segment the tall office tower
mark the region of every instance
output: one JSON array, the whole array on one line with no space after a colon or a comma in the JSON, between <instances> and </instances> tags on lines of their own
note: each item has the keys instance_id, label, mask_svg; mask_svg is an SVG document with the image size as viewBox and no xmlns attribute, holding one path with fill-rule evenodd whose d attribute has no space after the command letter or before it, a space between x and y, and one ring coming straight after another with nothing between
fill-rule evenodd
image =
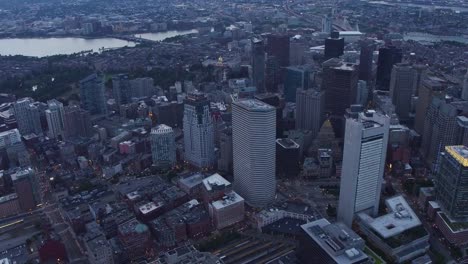
<instances>
[{"instance_id":1,"label":"tall office tower","mask_svg":"<svg viewBox=\"0 0 468 264\"><path fill-rule=\"evenodd\" d=\"M420 95L419 94L419 90L422 85L423 80L426 78L426 74L427 72L428 66L419 64L417 64L413 66L413 67L416 72L416 76L413 88L413 94L416 96Z\"/></svg>"},{"instance_id":2,"label":"tall office tower","mask_svg":"<svg viewBox=\"0 0 468 264\"><path fill-rule=\"evenodd\" d=\"M162 124L152 129L151 134L151 148L153 164L155 166L158 168L169 168L175 165L176 161L176 155L175 134L172 128L166 125Z\"/></svg>"},{"instance_id":3,"label":"tall office tower","mask_svg":"<svg viewBox=\"0 0 468 264\"><path fill-rule=\"evenodd\" d=\"M445 146L445 152L440 153L440 158L438 170L435 179L435 193L436 199L441 207L442 211L451 219L459 221L468 221L468 208L467 204L468 190L468 147L461 145L459 146Z\"/></svg>"},{"instance_id":4,"label":"tall office tower","mask_svg":"<svg viewBox=\"0 0 468 264\"><path fill-rule=\"evenodd\" d=\"M312 138L316 137L321 127L324 116L325 96L325 91L318 91L314 89L305 90L301 89L298 89L296 95L296 129L301 130L308 130L312 132Z\"/></svg>"},{"instance_id":5,"label":"tall office tower","mask_svg":"<svg viewBox=\"0 0 468 264\"><path fill-rule=\"evenodd\" d=\"M301 35L297 35L293 37L290 39L289 63L291 66L302 65L304 64L304 54L307 49L307 46L305 41Z\"/></svg>"},{"instance_id":6,"label":"tall office tower","mask_svg":"<svg viewBox=\"0 0 468 264\"><path fill-rule=\"evenodd\" d=\"M424 124L424 131L422 137L423 138L421 151L429 164L435 162L438 155L443 150L445 146L459 144L459 135L458 116L468 114L467 110L468 108L468 102L465 101L453 102L451 98L436 98L431 99L433 100L428 108Z\"/></svg>"},{"instance_id":7,"label":"tall office tower","mask_svg":"<svg viewBox=\"0 0 468 264\"><path fill-rule=\"evenodd\" d=\"M0 132L0 149L2 149L18 143L21 143L21 135L18 130L19 129L11 129L11 130Z\"/></svg>"},{"instance_id":8,"label":"tall office tower","mask_svg":"<svg viewBox=\"0 0 468 264\"><path fill-rule=\"evenodd\" d=\"M379 48L379 54L377 66L377 75L376 84L379 90L389 90L392 69L394 65L401 62L403 57L402 50L393 46L388 47Z\"/></svg>"},{"instance_id":9,"label":"tall office tower","mask_svg":"<svg viewBox=\"0 0 468 264\"><path fill-rule=\"evenodd\" d=\"M340 194L338 212L338 220L351 227L353 220L355 214L359 212L367 212L375 216L378 212L379 203L385 165L390 119L386 116L380 114L373 111L361 112L362 108L360 105L352 105L346 121L346 133L344 141L344 147Z\"/></svg>"},{"instance_id":10,"label":"tall office tower","mask_svg":"<svg viewBox=\"0 0 468 264\"><path fill-rule=\"evenodd\" d=\"M265 88L267 92L272 93L277 93L278 91L278 85L280 84L281 80L281 69L277 57L273 56L268 56L266 61L265 76Z\"/></svg>"},{"instance_id":11,"label":"tall office tower","mask_svg":"<svg viewBox=\"0 0 468 264\"><path fill-rule=\"evenodd\" d=\"M283 107L282 102L278 94L266 93L262 94L255 94L254 98L270 105L276 108L276 122L277 126L276 131L276 138L283 138L284 127L283 124L283 111L284 105Z\"/></svg>"},{"instance_id":12,"label":"tall office tower","mask_svg":"<svg viewBox=\"0 0 468 264\"><path fill-rule=\"evenodd\" d=\"M24 98L17 101L13 104L13 109L14 113L20 133L23 135L32 134L30 133L41 134L42 130L40 118L40 112L37 106L33 104L33 99L29 98Z\"/></svg>"},{"instance_id":13,"label":"tall office tower","mask_svg":"<svg viewBox=\"0 0 468 264\"><path fill-rule=\"evenodd\" d=\"M130 81L127 75L123 74L119 74L112 77L112 89L113 97L118 105L126 104L131 102L131 95L132 97L131 90Z\"/></svg>"},{"instance_id":14,"label":"tall office tower","mask_svg":"<svg viewBox=\"0 0 468 264\"><path fill-rule=\"evenodd\" d=\"M275 176L275 165L276 151L275 147L276 117L276 109L273 107L261 101L253 99L235 101L232 106L232 125L233 145L234 179L234 188L246 201L250 205L256 207L262 207L266 205L274 198L276 185Z\"/></svg>"},{"instance_id":15,"label":"tall office tower","mask_svg":"<svg viewBox=\"0 0 468 264\"><path fill-rule=\"evenodd\" d=\"M414 85L417 80L417 73L415 69L410 65L406 63L398 63L393 66L391 77L390 86L390 96L395 107L396 114L397 114L399 119L405 121L410 118L411 106L412 102L412 97L414 93Z\"/></svg>"},{"instance_id":16,"label":"tall office tower","mask_svg":"<svg viewBox=\"0 0 468 264\"><path fill-rule=\"evenodd\" d=\"M276 172L278 177L283 178L289 178L289 179L297 177L300 171L299 165L301 160L300 153L300 146L294 140L287 138L278 138L276 141Z\"/></svg>"},{"instance_id":17,"label":"tall office tower","mask_svg":"<svg viewBox=\"0 0 468 264\"><path fill-rule=\"evenodd\" d=\"M463 100L468 101L468 69L464 77L462 90L462 94L461 96Z\"/></svg>"},{"instance_id":18,"label":"tall office tower","mask_svg":"<svg viewBox=\"0 0 468 264\"><path fill-rule=\"evenodd\" d=\"M154 85L154 81L153 78L147 77L143 78L138 78L131 80L130 81L131 93L130 91L131 97L135 97L139 98L144 97L150 97L154 95L156 93Z\"/></svg>"},{"instance_id":19,"label":"tall office tower","mask_svg":"<svg viewBox=\"0 0 468 264\"><path fill-rule=\"evenodd\" d=\"M212 167L215 161L214 130L213 122L210 113L210 105L208 100L204 94L197 91L196 92L190 93L185 100L183 123L185 154L185 160L194 166L201 168Z\"/></svg>"},{"instance_id":20,"label":"tall office tower","mask_svg":"<svg viewBox=\"0 0 468 264\"><path fill-rule=\"evenodd\" d=\"M439 79L433 77L429 77L424 79L419 89L419 94L417 103L416 107L415 120L415 124L414 128L416 132L422 135L424 131L424 124L426 117L428 108L431 103L434 97L444 98L445 94L446 85Z\"/></svg>"},{"instance_id":21,"label":"tall office tower","mask_svg":"<svg viewBox=\"0 0 468 264\"><path fill-rule=\"evenodd\" d=\"M96 74L92 74L80 81L80 96L81 102L83 109L88 110L91 115L107 115L107 110L105 94L105 88L104 83L102 77Z\"/></svg>"},{"instance_id":22,"label":"tall office tower","mask_svg":"<svg viewBox=\"0 0 468 264\"><path fill-rule=\"evenodd\" d=\"M286 68L286 76L284 84L284 97L287 102L296 102L296 90L299 89L307 90L309 88L310 72L308 67L304 66L292 66Z\"/></svg>"},{"instance_id":23,"label":"tall office tower","mask_svg":"<svg viewBox=\"0 0 468 264\"><path fill-rule=\"evenodd\" d=\"M359 79L368 82L372 80L373 70L373 55L375 48L375 44L373 40L367 39L360 43L361 47L360 51L359 74Z\"/></svg>"},{"instance_id":24,"label":"tall office tower","mask_svg":"<svg viewBox=\"0 0 468 264\"><path fill-rule=\"evenodd\" d=\"M91 121L89 112L83 109L78 106L68 106L64 108L64 138L69 139L79 137L87 138L92 136L93 133Z\"/></svg>"},{"instance_id":25,"label":"tall office tower","mask_svg":"<svg viewBox=\"0 0 468 264\"><path fill-rule=\"evenodd\" d=\"M457 144L461 144L467 146L468 146L468 117L462 116L458 116L457 119ZM1 143L0 145L1 147Z\"/></svg>"},{"instance_id":26,"label":"tall office tower","mask_svg":"<svg viewBox=\"0 0 468 264\"><path fill-rule=\"evenodd\" d=\"M330 120L338 137L342 137L344 132L344 115L347 109L350 105L354 104L357 97L358 71L356 64L347 64L339 59L334 58L324 62L323 67L322 90L325 91L325 111L330 112Z\"/></svg>"},{"instance_id":27,"label":"tall office tower","mask_svg":"<svg viewBox=\"0 0 468 264\"><path fill-rule=\"evenodd\" d=\"M63 136L64 126L64 108L62 103L55 99L54 99L47 101L48 107L48 108L45 112L49 133L49 137L54 138L56 138L60 136Z\"/></svg>"},{"instance_id":28,"label":"tall office tower","mask_svg":"<svg viewBox=\"0 0 468 264\"><path fill-rule=\"evenodd\" d=\"M332 16L328 15L323 18L322 19L322 30L321 32L330 34L332 33L333 25L333 20Z\"/></svg>"},{"instance_id":29,"label":"tall office tower","mask_svg":"<svg viewBox=\"0 0 468 264\"><path fill-rule=\"evenodd\" d=\"M289 64L290 39L288 35L284 34L270 34L267 36L267 40L266 51L268 55L268 56L272 56L276 57L277 60L280 67L287 67Z\"/></svg>"},{"instance_id":30,"label":"tall office tower","mask_svg":"<svg viewBox=\"0 0 468 264\"><path fill-rule=\"evenodd\" d=\"M369 98L369 88L366 81L362 80L359 80L358 83L357 95L356 102L357 104L366 105L367 105Z\"/></svg>"},{"instance_id":31,"label":"tall office tower","mask_svg":"<svg viewBox=\"0 0 468 264\"><path fill-rule=\"evenodd\" d=\"M20 207L23 211L27 211L35 209L37 204L39 204L41 200L39 187L35 173L32 168L22 168L11 175L11 177L16 194L17 192Z\"/></svg>"},{"instance_id":32,"label":"tall office tower","mask_svg":"<svg viewBox=\"0 0 468 264\"><path fill-rule=\"evenodd\" d=\"M265 92L265 66L266 68L265 59L266 55L263 40L256 38L252 38L252 54L251 58L252 72L253 83L256 88L258 93L262 93Z\"/></svg>"},{"instance_id":33,"label":"tall office tower","mask_svg":"<svg viewBox=\"0 0 468 264\"><path fill-rule=\"evenodd\" d=\"M325 59L336 58L337 58L344 54L344 38L340 38L339 36L339 32L332 32L331 37L325 39L325 52L324 50Z\"/></svg>"},{"instance_id":34,"label":"tall office tower","mask_svg":"<svg viewBox=\"0 0 468 264\"><path fill-rule=\"evenodd\" d=\"M232 173L233 167L233 153L232 132L232 128L227 128L222 131L221 130L220 136L218 166L218 170L225 172Z\"/></svg>"}]
</instances>

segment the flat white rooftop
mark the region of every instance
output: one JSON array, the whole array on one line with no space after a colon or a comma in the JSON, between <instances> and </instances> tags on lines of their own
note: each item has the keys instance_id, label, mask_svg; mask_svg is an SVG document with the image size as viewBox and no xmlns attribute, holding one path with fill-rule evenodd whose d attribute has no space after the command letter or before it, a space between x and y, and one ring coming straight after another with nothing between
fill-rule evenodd
<instances>
[{"instance_id":1,"label":"flat white rooftop","mask_svg":"<svg viewBox=\"0 0 468 264\"><path fill-rule=\"evenodd\" d=\"M377 218L373 218L365 213L359 213L358 216L368 224L374 231L378 233L381 237L386 238L392 237L412 228L416 227L421 225L421 222L410 206L402 196L395 196L395 197L387 199L386 203L389 213L385 215L381 216Z\"/></svg>"},{"instance_id":2,"label":"flat white rooftop","mask_svg":"<svg viewBox=\"0 0 468 264\"><path fill-rule=\"evenodd\" d=\"M214 174L204 179L203 180L203 184L206 189L206 190L210 191L212 190L212 186L222 186L222 185L226 186L230 186L232 184L223 177L217 173Z\"/></svg>"},{"instance_id":3,"label":"flat white rooftop","mask_svg":"<svg viewBox=\"0 0 468 264\"><path fill-rule=\"evenodd\" d=\"M236 102L233 103L235 104L250 111L257 111L261 112L268 111L272 111L276 110L275 107L272 106L259 100L253 99L242 99L244 100L239 100Z\"/></svg>"},{"instance_id":4,"label":"flat white rooftop","mask_svg":"<svg viewBox=\"0 0 468 264\"><path fill-rule=\"evenodd\" d=\"M160 203L156 204L153 202L149 202L139 207L139 211L144 215L150 213L155 210L163 206L163 203Z\"/></svg>"},{"instance_id":5,"label":"flat white rooftop","mask_svg":"<svg viewBox=\"0 0 468 264\"><path fill-rule=\"evenodd\" d=\"M300 226L302 229L337 263L341 264L358 263L367 259L369 257L360 249L364 247L365 242L353 231L341 223L332 224L326 219L323 218Z\"/></svg>"},{"instance_id":6,"label":"flat white rooftop","mask_svg":"<svg viewBox=\"0 0 468 264\"><path fill-rule=\"evenodd\" d=\"M359 31L339 31L340 38L342 36L360 36L365 34Z\"/></svg>"},{"instance_id":7,"label":"flat white rooftop","mask_svg":"<svg viewBox=\"0 0 468 264\"><path fill-rule=\"evenodd\" d=\"M234 191L230 191L232 192L226 194L221 200L214 201L211 205L217 210L242 202L244 202L244 199Z\"/></svg>"}]
</instances>

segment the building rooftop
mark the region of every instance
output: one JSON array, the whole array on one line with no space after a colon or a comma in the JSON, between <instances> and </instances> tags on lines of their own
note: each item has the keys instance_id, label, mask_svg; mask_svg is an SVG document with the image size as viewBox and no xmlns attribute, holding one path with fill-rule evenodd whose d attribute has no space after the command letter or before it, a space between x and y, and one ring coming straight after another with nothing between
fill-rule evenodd
<instances>
[{"instance_id":1,"label":"building rooftop","mask_svg":"<svg viewBox=\"0 0 468 264\"><path fill-rule=\"evenodd\" d=\"M119 225L118 229L121 234L126 235L134 233L138 233L139 234L147 232L149 229L147 225L140 223L138 220L134 219L129 220L129 221Z\"/></svg>"},{"instance_id":2,"label":"building rooftop","mask_svg":"<svg viewBox=\"0 0 468 264\"><path fill-rule=\"evenodd\" d=\"M250 111L257 111L261 112L272 111L276 111L276 108L268 104L256 99L246 99L242 100L239 100L233 103L235 104Z\"/></svg>"},{"instance_id":3,"label":"building rooftop","mask_svg":"<svg viewBox=\"0 0 468 264\"><path fill-rule=\"evenodd\" d=\"M462 233L468 232L468 222L458 221L452 219L446 214L442 211L438 211L437 213L443 221L450 229L451 232L453 233L457 233L464 232Z\"/></svg>"},{"instance_id":4,"label":"building rooftop","mask_svg":"<svg viewBox=\"0 0 468 264\"><path fill-rule=\"evenodd\" d=\"M276 142L282 147L286 149L299 149L300 147L294 140L287 138L281 138L276 140Z\"/></svg>"},{"instance_id":5,"label":"building rooftop","mask_svg":"<svg viewBox=\"0 0 468 264\"><path fill-rule=\"evenodd\" d=\"M195 174L189 176L185 178L180 179L179 182L181 184L189 188L192 188L203 182L204 177L203 175L199 173L195 173Z\"/></svg>"},{"instance_id":6,"label":"building rooftop","mask_svg":"<svg viewBox=\"0 0 468 264\"><path fill-rule=\"evenodd\" d=\"M160 134L173 132L173 131L172 127L168 126L164 124L161 124L152 129L151 133L154 134Z\"/></svg>"},{"instance_id":7,"label":"building rooftop","mask_svg":"<svg viewBox=\"0 0 468 264\"><path fill-rule=\"evenodd\" d=\"M426 254L422 256L413 260L411 263L412 264L431 264L432 262L431 257L430 259L429 255Z\"/></svg>"},{"instance_id":8,"label":"building rooftop","mask_svg":"<svg viewBox=\"0 0 468 264\"><path fill-rule=\"evenodd\" d=\"M3 203L13 200L19 197L18 196L16 193L11 193L13 194L8 194L4 196L0 197L0 204Z\"/></svg>"},{"instance_id":9,"label":"building rooftop","mask_svg":"<svg viewBox=\"0 0 468 264\"><path fill-rule=\"evenodd\" d=\"M17 171L13 174L11 176L12 181L15 181L20 179L26 176L28 176L34 173L33 169L29 167L30 168L24 168Z\"/></svg>"},{"instance_id":10,"label":"building rooftop","mask_svg":"<svg viewBox=\"0 0 468 264\"><path fill-rule=\"evenodd\" d=\"M434 209L439 209L440 207L439 203L435 201L430 201L428 202L429 206L430 206Z\"/></svg>"},{"instance_id":11,"label":"building rooftop","mask_svg":"<svg viewBox=\"0 0 468 264\"><path fill-rule=\"evenodd\" d=\"M223 177L217 173L214 174L206 178L202 181L207 191L211 191L213 188L214 187L227 187L231 185L232 184Z\"/></svg>"},{"instance_id":12,"label":"building rooftop","mask_svg":"<svg viewBox=\"0 0 468 264\"><path fill-rule=\"evenodd\" d=\"M368 256L361 250L365 247L365 243L362 238L358 236L355 232L341 223L332 224L326 219L323 218L303 225L300 227L337 263L343 264L354 263L368 259Z\"/></svg>"},{"instance_id":13,"label":"building rooftop","mask_svg":"<svg viewBox=\"0 0 468 264\"><path fill-rule=\"evenodd\" d=\"M353 35L351 36L359 35L357 36L364 35L362 32L358 31L339 31L339 35L340 37L343 36L350 36Z\"/></svg>"},{"instance_id":14,"label":"building rooftop","mask_svg":"<svg viewBox=\"0 0 468 264\"><path fill-rule=\"evenodd\" d=\"M160 202L157 204L153 202L148 202L150 203L143 204L143 205L139 207L139 211L144 215L148 214L160 208L164 205L162 202Z\"/></svg>"},{"instance_id":15,"label":"building rooftop","mask_svg":"<svg viewBox=\"0 0 468 264\"><path fill-rule=\"evenodd\" d=\"M376 232L383 238L389 238L397 235L407 230L420 226L421 222L417 216L409 205L403 197L404 196L399 195L388 199L385 202L387 206L389 213L385 215L381 216L377 218L373 218L365 213L359 213L358 216L364 221Z\"/></svg>"},{"instance_id":16,"label":"building rooftop","mask_svg":"<svg viewBox=\"0 0 468 264\"><path fill-rule=\"evenodd\" d=\"M445 147L445 151L461 164L462 166L467 167L468 167L468 147L461 145L457 146L447 146Z\"/></svg>"},{"instance_id":17,"label":"building rooftop","mask_svg":"<svg viewBox=\"0 0 468 264\"><path fill-rule=\"evenodd\" d=\"M165 254L156 260L153 264L167 264L171 263L196 264L202 263L207 264L218 264L222 263L219 258L210 253L206 252L200 252L196 250L193 246L183 246L176 248L169 251L165 252Z\"/></svg>"},{"instance_id":18,"label":"building rooftop","mask_svg":"<svg viewBox=\"0 0 468 264\"><path fill-rule=\"evenodd\" d=\"M219 200L212 202L212 206L216 209L218 210L240 202L243 202L244 200L242 197L233 191L230 191L232 192L226 194L221 200Z\"/></svg>"}]
</instances>

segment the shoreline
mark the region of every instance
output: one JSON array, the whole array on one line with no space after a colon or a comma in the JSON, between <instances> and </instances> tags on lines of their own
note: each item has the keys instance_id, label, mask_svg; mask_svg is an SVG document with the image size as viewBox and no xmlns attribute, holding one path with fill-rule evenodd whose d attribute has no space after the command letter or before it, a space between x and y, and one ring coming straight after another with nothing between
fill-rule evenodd
<instances>
[{"instance_id":1,"label":"shoreline","mask_svg":"<svg viewBox=\"0 0 468 264\"><path fill-rule=\"evenodd\" d=\"M88 39L92 40L95 39L116 38L116 36L133 36L141 34L162 34L170 32L186 32L190 31L197 30L195 27L191 29L177 29L162 31L141 31L123 34L114 34L92 35L93 36L85 35L67 34L53 35L13 35L9 34L4 36L0 36L0 40L5 39L45 39L58 38L56 39L65 38L75 38Z\"/></svg>"}]
</instances>

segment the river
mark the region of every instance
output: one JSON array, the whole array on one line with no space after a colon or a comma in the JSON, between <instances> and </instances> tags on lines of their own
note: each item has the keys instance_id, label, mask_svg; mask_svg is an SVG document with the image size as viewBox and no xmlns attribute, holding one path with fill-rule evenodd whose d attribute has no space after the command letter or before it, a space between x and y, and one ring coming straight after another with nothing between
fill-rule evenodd
<instances>
[{"instance_id":1,"label":"river","mask_svg":"<svg viewBox=\"0 0 468 264\"><path fill-rule=\"evenodd\" d=\"M20 55L37 57L41 57L64 54L66 55L91 50L98 53L100 48L109 48L134 47L136 43L113 38L94 38L90 39L75 37L66 37L62 38L52 37L50 38L10 38L0 39L0 55ZM160 41L171 37L198 32L195 30L186 30L184 31L170 31L154 33L149 33L135 34L135 36L156 41Z\"/></svg>"}]
</instances>

